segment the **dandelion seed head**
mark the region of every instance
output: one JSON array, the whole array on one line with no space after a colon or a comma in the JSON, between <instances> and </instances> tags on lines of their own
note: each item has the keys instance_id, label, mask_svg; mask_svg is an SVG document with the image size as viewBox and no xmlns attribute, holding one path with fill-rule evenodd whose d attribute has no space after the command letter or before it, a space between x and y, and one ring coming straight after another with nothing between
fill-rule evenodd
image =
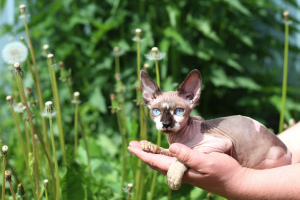
<instances>
[{"instance_id":1,"label":"dandelion seed head","mask_svg":"<svg viewBox=\"0 0 300 200\"><path fill-rule=\"evenodd\" d=\"M44 179L43 183L45 188L47 188L48 182L49 182L48 179Z\"/></svg>"},{"instance_id":2,"label":"dandelion seed head","mask_svg":"<svg viewBox=\"0 0 300 200\"><path fill-rule=\"evenodd\" d=\"M54 59L54 55L52 54L48 54L47 56L50 60L52 67L55 65Z\"/></svg>"},{"instance_id":3,"label":"dandelion seed head","mask_svg":"<svg viewBox=\"0 0 300 200\"><path fill-rule=\"evenodd\" d=\"M155 61L163 59L165 57L165 53L159 51L157 47L153 47L150 52L149 54L145 54L145 57L149 60L153 60Z\"/></svg>"},{"instance_id":4,"label":"dandelion seed head","mask_svg":"<svg viewBox=\"0 0 300 200\"><path fill-rule=\"evenodd\" d=\"M14 73L19 75L22 76L23 72L23 71L20 66L20 63L18 62L17 61L14 65Z\"/></svg>"},{"instance_id":5,"label":"dandelion seed head","mask_svg":"<svg viewBox=\"0 0 300 200\"><path fill-rule=\"evenodd\" d=\"M113 48L112 56L113 55L115 57L119 57L123 55L124 53L124 51L117 46Z\"/></svg>"},{"instance_id":6,"label":"dandelion seed head","mask_svg":"<svg viewBox=\"0 0 300 200\"><path fill-rule=\"evenodd\" d=\"M150 50L155 53L160 51L158 49L157 47L156 47L154 47Z\"/></svg>"},{"instance_id":7,"label":"dandelion seed head","mask_svg":"<svg viewBox=\"0 0 300 200\"><path fill-rule=\"evenodd\" d=\"M7 96L6 99L7 102L11 104L13 103L13 97L11 96Z\"/></svg>"},{"instance_id":8,"label":"dandelion seed head","mask_svg":"<svg viewBox=\"0 0 300 200\"><path fill-rule=\"evenodd\" d=\"M17 41L13 42L11 42L6 45L3 49L2 52L2 56L4 61L9 64L13 64L17 62L24 62L27 58L28 54L28 50L26 46L21 42Z\"/></svg>"},{"instance_id":9,"label":"dandelion seed head","mask_svg":"<svg viewBox=\"0 0 300 200\"><path fill-rule=\"evenodd\" d=\"M45 104L45 108L43 114L42 112L42 117L53 118L57 113L54 108L53 105L52 101L47 101Z\"/></svg>"},{"instance_id":10,"label":"dandelion seed head","mask_svg":"<svg viewBox=\"0 0 300 200\"><path fill-rule=\"evenodd\" d=\"M5 144L2 148L2 152L5 153L8 151L8 146L6 145Z\"/></svg>"},{"instance_id":11,"label":"dandelion seed head","mask_svg":"<svg viewBox=\"0 0 300 200\"><path fill-rule=\"evenodd\" d=\"M79 104L81 102L79 98L80 94L77 90L75 93L74 91L74 95L73 93L74 97L72 101L73 104Z\"/></svg>"},{"instance_id":12,"label":"dandelion seed head","mask_svg":"<svg viewBox=\"0 0 300 200\"><path fill-rule=\"evenodd\" d=\"M43 45L43 49L46 50L50 49L49 48L49 46L50 45L47 44Z\"/></svg>"},{"instance_id":13,"label":"dandelion seed head","mask_svg":"<svg viewBox=\"0 0 300 200\"><path fill-rule=\"evenodd\" d=\"M18 113L22 114L20 113L24 113L22 112L26 109L26 105L25 107L21 101L20 103L18 103L15 105L14 105L13 109L14 107L14 112Z\"/></svg>"},{"instance_id":14,"label":"dandelion seed head","mask_svg":"<svg viewBox=\"0 0 300 200\"><path fill-rule=\"evenodd\" d=\"M80 95L80 93L76 91L75 93L74 91L74 97L79 97Z\"/></svg>"},{"instance_id":15,"label":"dandelion seed head","mask_svg":"<svg viewBox=\"0 0 300 200\"><path fill-rule=\"evenodd\" d=\"M138 28L135 30L136 34L141 34L142 30Z\"/></svg>"},{"instance_id":16,"label":"dandelion seed head","mask_svg":"<svg viewBox=\"0 0 300 200\"><path fill-rule=\"evenodd\" d=\"M144 63L144 68L147 70L150 66L147 62L145 65Z\"/></svg>"},{"instance_id":17,"label":"dandelion seed head","mask_svg":"<svg viewBox=\"0 0 300 200\"><path fill-rule=\"evenodd\" d=\"M138 28L138 29L135 30L136 36L131 40L138 42L142 42L144 39L139 38L141 37L141 34L142 30Z\"/></svg>"},{"instance_id":18,"label":"dandelion seed head","mask_svg":"<svg viewBox=\"0 0 300 200\"><path fill-rule=\"evenodd\" d=\"M21 14L22 15L26 15L26 5L22 4L19 6L19 7Z\"/></svg>"},{"instance_id":19,"label":"dandelion seed head","mask_svg":"<svg viewBox=\"0 0 300 200\"><path fill-rule=\"evenodd\" d=\"M59 65L60 69L64 69L65 67L64 63L61 61L59 61L58 64Z\"/></svg>"},{"instance_id":20,"label":"dandelion seed head","mask_svg":"<svg viewBox=\"0 0 300 200\"><path fill-rule=\"evenodd\" d=\"M6 181L10 182L11 180L11 172L8 170L6 170L5 173L5 177Z\"/></svg>"}]
</instances>

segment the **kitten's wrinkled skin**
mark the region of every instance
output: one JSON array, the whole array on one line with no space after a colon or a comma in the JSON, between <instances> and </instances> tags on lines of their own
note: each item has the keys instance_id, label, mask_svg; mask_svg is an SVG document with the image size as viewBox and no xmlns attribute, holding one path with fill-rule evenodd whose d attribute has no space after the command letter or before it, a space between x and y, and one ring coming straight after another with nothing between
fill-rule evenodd
<instances>
[{"instance_id":1,"label":"kitten's wrinkled skin","mask_svg":"<svg viewBox=\"0 0 300 200\"><path fill-rule=\"evenodd\" d=\"M145 71L141 71L142 95L144 104L149 107L152 120L154 121L158 130L166 133L169 144L176 143L181 143L186 145L195 150L206 153L217 152L225 153L233 157L244 167L259 169L272 168L281 166L291 164L291 153L283 143L277 137L264 126L258 122L250 118L242 116L231 116L209 120L205 120L198 116L190 118L190 114L199 101L201 92L201 76L198 70L193 70L186 78L176 91L162 92L155 82L151 79ZM176 160L170 167L167 174L167 181L170 188L176 191L180 187L183 174L188 167ZM142 143L142 149L154 153L158 153L171 156L168 149L164 149L144 140Z\"/></svg>"}]
</instances>

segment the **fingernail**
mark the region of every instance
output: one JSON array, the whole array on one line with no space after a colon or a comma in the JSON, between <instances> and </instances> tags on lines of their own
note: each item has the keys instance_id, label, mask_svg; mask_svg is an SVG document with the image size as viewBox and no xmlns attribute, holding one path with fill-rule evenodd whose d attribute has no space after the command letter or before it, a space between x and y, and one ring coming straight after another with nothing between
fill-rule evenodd
<instances>
[{"instance_id":1,"label":"fingernail","mask_svg":"<svg viewBox=\"0 0 300 200\"><path fill-rule=\"evenodd\" d=\"M178 145L174 144L172 144L169 149L170 153L174 155L176 155L178 153L179 149Z\"/></svg>"}]
</instances>

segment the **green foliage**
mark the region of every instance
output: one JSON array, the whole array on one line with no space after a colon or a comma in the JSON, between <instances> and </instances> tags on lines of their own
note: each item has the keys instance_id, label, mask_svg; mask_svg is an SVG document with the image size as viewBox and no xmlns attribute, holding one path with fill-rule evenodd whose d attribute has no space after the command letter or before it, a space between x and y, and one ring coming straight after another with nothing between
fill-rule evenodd
<instances>
[{"instance_id":1,"label":"green foliage","mask_svg":"<svg viewBox=\"0 0 300 200\"><path fill-rule=\"evenodd\" d=\"M80 91L81 97L80 111L81 123L79 132L85 130L91 162L88 166L82 137L79 143L79 150L76 162L70 153L70 160L74 161L66 166L61 166L61 186L63 199L120 199L122 195L119 189L127 186L121 184L121 156L122 140L118 125L116 114L112 114L110 108L110 94L115 92L116 86L114 64L113 47L118 46L125 54L120 58L121 78L125 88L124 92L127 132L126 141L139 140L139 113L138 108L133 101L136 97L136 45L132 39L135 35L135 28L142 28L141 56L142 65L146 63L150 64L149 75L155 79L155 63L146 61L143 55L149 52L152 47L156 46L168 56L160 62L162 90L172 90L181 83L189 71L195 68L201 72L203 80L203 89L200 103L194 112L208 119L221 116L240 114L255 118L277 132L281 102L281 85L283 60L284 28L282 13L286 7L299 13L299 7L295 0L286 1L284 9L274 1L263 0L257 1L222 0L200 1L176 0L151 1L109 0L76 0L54 1L26 1L30 33L37 59L38 69L40 74L44 101L52 99L52 95L46 60L42 48L44 44L49 44L56 62L62 60L67 70L71 69L72 91ZM17 147L9 153L12 157L20 160L12 162L13 167L26 188L29 183L28 177L22 177L21 151L13 119L8 106L5 101L5 96L13 94L14 81L7 66L1 66L0 91L0 132L3 144ZM289 73L285 119L286 123L291 118L300 119L299 95L300 78L296 66L299 47L290 41ZM73 143L73 117L74 109L66 82L58 82L58 89L62 111L64 133L68 149ZM184 189L174 192L173 197L177 199L205 199L207 192L184 184ZM14 25L6 24L1 27L0 34L25 35L23 25L16 13ZM134 182L137 159L128 155L125 184ZM162 175L157 179L155 199L167 199L167 185ZM291 39L298 31L299 22L295 18L296 14L291 12L291 19L290 35ZM155 142L157 132L153 123L148 121L148 140ZM145 168L145 182L146 196L151 183L152 170ZM25 80L25 87L34 87L24 62ZM167 147L167 139L163 136L162 146ZM1 9L9 1L1 0ZM55 136L58 140L57 127L54 123ZM58 150L60 164L62 153ZM92 177L88 172L89 167L92 171ZM57 66L57 77L59 77L59 71ZM32 191L25 192L30 196ZM47 174L41 169L42 175ZM124 193L123 198L128 195Z\"/></svg>"}]
</instances>

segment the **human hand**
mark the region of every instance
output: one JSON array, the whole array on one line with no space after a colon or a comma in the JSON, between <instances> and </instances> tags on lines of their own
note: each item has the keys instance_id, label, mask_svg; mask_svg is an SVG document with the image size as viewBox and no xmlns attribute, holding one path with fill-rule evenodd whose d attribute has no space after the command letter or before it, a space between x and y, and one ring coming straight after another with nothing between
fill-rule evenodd
<instances>
[{"instance_id":1,"label":"human hand","mask_svg":"<svg viewBox=\"0 0 300 200\"><path fill-rule=\"evenodd\" d=\"M154 154L145 152L141 149L141 143L133 140L130 144L130 151L135 154L152 168L165 175L171 164L177 159L189 167L183 177L183 182L188 183L217 194L221 195L225 197L230 197L227 191L238 190L241 183L243 174L246 173L247 169L242 167L236 160L226 154L214 152L209 154L206 154L193 150L186 146L178 143L172 144L169 149L170 153L175 157L170 157L158 154Z\"/></svg>"}]
</instances>

